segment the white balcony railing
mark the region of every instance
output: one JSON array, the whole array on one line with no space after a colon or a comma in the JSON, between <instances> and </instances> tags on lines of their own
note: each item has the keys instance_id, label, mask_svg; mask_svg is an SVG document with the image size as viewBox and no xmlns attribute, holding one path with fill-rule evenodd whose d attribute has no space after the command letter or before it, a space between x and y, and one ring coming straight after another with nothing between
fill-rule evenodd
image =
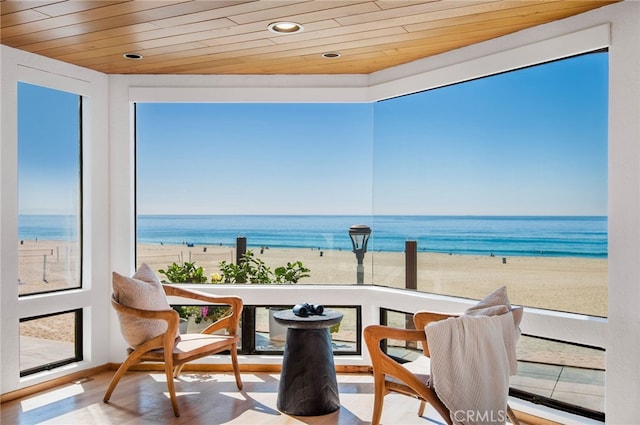
<instances>
[{"instance_id":1,"label":"white balcony railing","mask_svg":"<svg viewBox=\"0 0 640 425\"><path fill-rule=\"evenodd\" d=\"M334 306L361 306L362 329L368 325L380 323L380 309L386 309L410 313L420 310L428 310L444 312L462 312L477 301L400 289L368 285L263 285L249 284L223 285L188 285L184 286L215 294L240 296L246 305L293 305L302 302L310 302ZM595 347L605 347L606 337L606 318L599 318L576 314L525 307L525 313L521 326L522 334ZM370 365L370 359L364 349L361 356L341 356L336 359L336 364L353 365ZM274 358L245 359L248 362L278 362L282 359ZM184 300L173 298L169 300L173 304L179 304ZM123 341L121 353L126 349Z\"/></svg>"}]
</instances>

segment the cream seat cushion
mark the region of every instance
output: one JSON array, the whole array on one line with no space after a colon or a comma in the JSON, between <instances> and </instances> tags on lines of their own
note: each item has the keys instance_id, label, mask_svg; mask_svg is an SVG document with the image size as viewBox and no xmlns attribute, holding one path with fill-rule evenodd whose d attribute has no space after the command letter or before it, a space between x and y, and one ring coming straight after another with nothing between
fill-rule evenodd
<instances>
[{"instance_id":1,"label":"cream seat cushion","mask_svg":"<svg viewBox=\"0 0 640 425\"><path fill-rule=\"evenodd\" d=\"M116 301L125 306L146 310L167 310L171 309L161 283L148 265L142 264L131 278L113 271L113 290ZM126 341L134 348L153 338L166 332L168 324L163 320L153 319L142 319L118 313L122 333Z\"/></svg>"}]
</instances>

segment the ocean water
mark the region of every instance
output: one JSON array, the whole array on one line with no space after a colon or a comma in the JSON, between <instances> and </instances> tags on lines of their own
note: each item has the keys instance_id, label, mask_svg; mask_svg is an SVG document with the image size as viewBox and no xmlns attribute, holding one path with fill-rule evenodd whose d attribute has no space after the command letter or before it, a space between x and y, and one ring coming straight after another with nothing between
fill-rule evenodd
<instances>
[{"instance_id":1,"label":"ocean water","mask_svg":"<svg viewBox=\"0 0 640 425\"><path fill-rule=\"evenodd\" d=\"M154 244L235 245L237 236L247 237L247 247L282 247L352 250L348 230L353 224L365 224L373 228L367 251L403 252L406 240L416 240L419 251L464 254L507 256L548 256L608 258L607 217L595 216L362 216L289 215L142 215L137 218L137 242ZM19 239L44 239L65 240L78 234L73 217L61 216L20 216Z\"/></svg>"}]
</instances>

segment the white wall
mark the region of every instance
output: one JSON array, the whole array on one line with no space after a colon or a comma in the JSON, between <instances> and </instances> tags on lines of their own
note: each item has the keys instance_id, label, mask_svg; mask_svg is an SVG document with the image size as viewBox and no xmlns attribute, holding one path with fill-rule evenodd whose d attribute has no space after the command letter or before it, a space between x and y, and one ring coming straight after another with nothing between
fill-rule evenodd
<instances>
[{"instance_id":1,"label":"white wall","mask_svg":"<svg viewBox=\"0 0 640 425\"><path fill-rule=\"evenodd\" d=\"M609 149L609 318L606 325L595 324L595 336L581 336L607 342L607 361L606 414L608 423L624 424L636 423L640 413L640 260L640 118L640 2L626 1L560 21L366 76L135 76L113 75L108 77L108 111L102 109L107 92L103 76L2 47L2 149L0 153L2 206L0 220L2 331L2 392L26 385L16 378L17 318L26 313L17 307L15 290L5 283L17 281L16 259L15 118L15 83L18 63L37 63L39 68L84 79L95 92L93 98L99 105L94 118L93 140L97 142L92 163L93 221L108 220L109 237L93 238L88 259L94 288L71 297L79 304L92 305L92 317L105 317L110 313L111 320L92 324L91 334L97 337L109 333L109 345L91 341L92 365L122 358L122 343L113 312L108 313L109 270L132 273L134 265L134 240L133 159L131 101L323 102L348 102L373 101L608 46L610 63ZM571 339L576 325L574 319L536 312L523 324L533 333L552 331ZM371 299L373 306L402 303L393 296L382 302ZM35 303L20 301L32 314ZM110 145L105 140L107 121ZM111 178L106 182L106 165ZM108 204L103 197L108 192ZM94 226L94 236L100 231ZM246 299L255 297L249 292Z\"/></svg>"},{"instance_id":2,"label":"white wall","mask_svg":"<svg viewBox=\"0 0 640 425\"><path fill-rule=\"evenodd\" d=\"M103 301L109 299L110 266L108 257L109 233L105 224L108 220L108 202L107 189L109 184L106 158L108 154L107 107L108 79L103 74L54 61L7 47L1 46L2 121L0 156L0 191L2 202L0 208L0 300L2 315L0 326L0 362L2 369L1 389L2 393L108 362L108 340L99 336L105 334L108 326L104 319L109 316L109 305ZM83 251L82 289L51 294L18 297L18 280L17 135L17 81L25 82L82 95L84 120L83 135L83 232L84 242ZM84 361L24 378L19 378L19 319L77 308L84 308Z\"/></svg>"},{"instance_id":3,"label":"white wall","mask_svg":"<svg viewBox=\"0 0 640 425\"><path fill-rule=\"evenodd\" d=\"M609 96L609 244L609 316L607 356L606 363L607 373L606 406L607 422L620 424L637 422L640 415L640 198L640 3L633 1L611 9L616 11L611 37L612 41L609 52L610 59Z\"/></svg>"}]
</instances>

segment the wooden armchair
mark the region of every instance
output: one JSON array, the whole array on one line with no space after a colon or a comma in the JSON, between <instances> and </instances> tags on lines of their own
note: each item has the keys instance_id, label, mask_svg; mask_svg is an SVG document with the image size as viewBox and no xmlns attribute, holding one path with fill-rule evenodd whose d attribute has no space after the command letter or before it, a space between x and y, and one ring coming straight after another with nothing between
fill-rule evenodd
<instances>
[{"instance_id":1,"label":"wooden armchair","mask_svg":"<svg viewBox=\"0 0 640 425\"><path fill-rule=\"evenodd\" d=\"M172 405L175 416L179 417L179 410L175 391L174 378L179 375L185 363L206 356L229 350L232 364L238 389L242 389L242 385L237 356L238 330L240 317L243 307L243 302L239 297L229 296L215 296L202 292L190 290L169 285L162 285L167 296L175 296L203 301L215 305L228 305L231 311L228 315L211 324L199 334L183 334L176 338L179 322L179 315L174 309L154 311L137 309L125 306L116 301L113 295L111 301L112 305L119 314L133 316L144 319L158 319L166 321L168 325L166 332L151 339L136 348L128 348L128 357L117 370L110 383L103 399L105 403L110 399L111 395L121 378L130 367L143 362L158 362L163 363ZM216 330L226 329L225 335L213 334Z\"/></svg>"},{"instance_id":2,"label":"wooden armchair","mask_svg":"<svg viewBox=\"0 0 640 425\"><path fill-rule=\"evenodd\" d=\"M374 381L374 405L371 425L380 425L384 396L392 392L403 394L420 400L418 415L423 416L427 401L431 404L448 425L452 423L449 410L439 398L434 389L427 384L429 377L429 347L424 329L426 325L432 322L459 315L421 311L414 314L413 319L416 330L410 330L395 328L379 325L369 325L364 330L364 338L372 361ZM403 364L399 363L382 351L381 342L388 339L393 340L421 342L423 353L417 360ZM512 424L520 424L511 408L507 405L507 414ZM517 315L521 317L522 311L520 307Z\"/></svg>"}]
</instances>

